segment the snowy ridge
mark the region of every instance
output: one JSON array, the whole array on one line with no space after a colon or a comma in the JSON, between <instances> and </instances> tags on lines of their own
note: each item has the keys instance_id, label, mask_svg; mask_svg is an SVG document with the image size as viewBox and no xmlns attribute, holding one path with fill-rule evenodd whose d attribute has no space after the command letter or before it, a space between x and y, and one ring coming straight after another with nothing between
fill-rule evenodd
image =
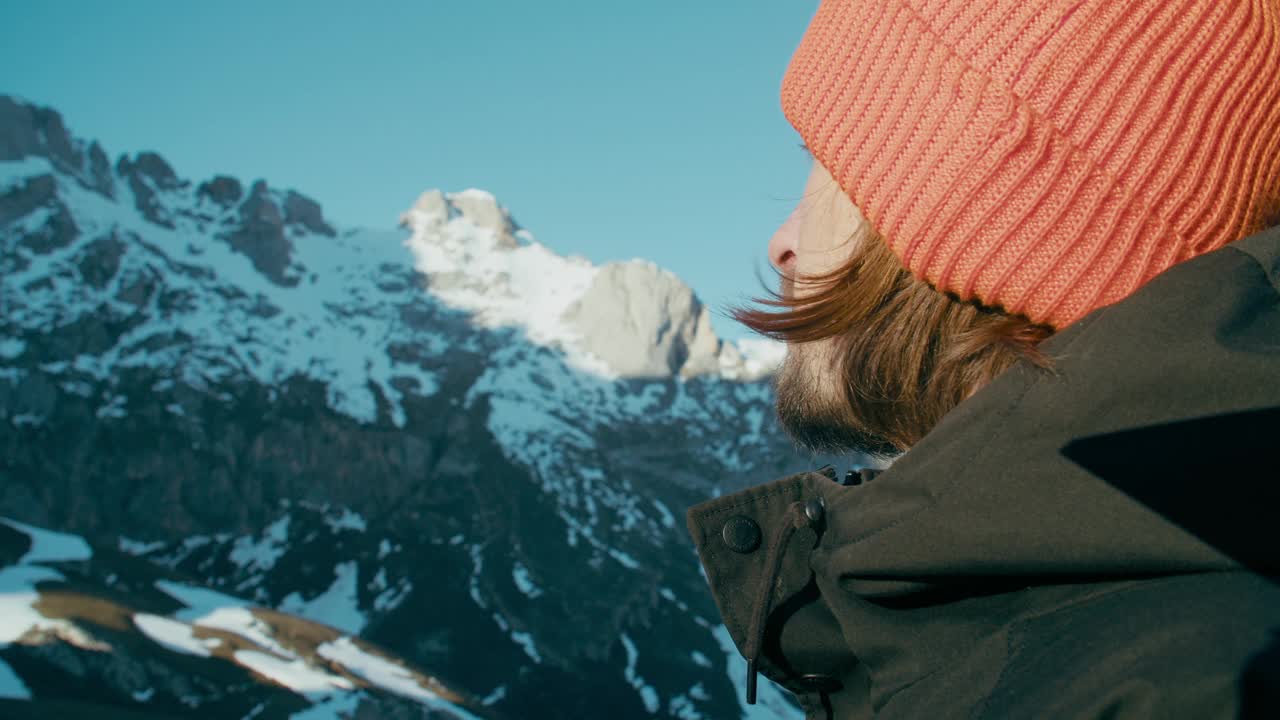
<instances>
[{"instance_id":1,"label":"snowy ridge","mask_svg":"<svg viewBox=\"0 0 1280 720\"><path fill-rule=\"evenodd\" d=\"M7 265L5 291L11 321L32 331L61 326L88 315L135 319L140 310L150 317L123 334L113 346L41 363L44 370L103 380L122 367L173 368L175 379L198 389L232 376L246 376L269 385L297 375L327 384L332 407L365 423L378 420L379 394L388 401L391 422L403 427L405 394L429 396L439 388L430 362L448 349L448 339L435 327L433 302L469 313L478 326L518 328L531 344L557 349L572 368L612 380L618 373L580 345L580 335L561 317L588 289L599 270L581 258L560 258L520 229L520 246L502 243L503 231L477 224L469 214L433 208L422 200L403 217L411 232L408 239L393 231L345 230L331 237L298 224L283 226L291 251L278 279L262 272L253 259L224 239L240 230L241 216L186 187L153 190L151 204L172 227L158 225L125 199L113 199L88 189L44 158L29 157L0 164L0 193L49 181L75 229L61 246L38 251L20 245ZM730 344L719 353L718 375L728 380L751 381L771 372L755 344L745 344L747 360ZM12 238L39 234L55 223L57 211L46 207L24 216L4 231ZM425 193L448 204L468 200L472 207L499 207L490 194L470 189L457 194ZM5 337L0 356L17 361L27 349L21 338ZM101 413L117 417L129 410L113 397L102 399ZM282 207L292 194L268 190L264 195ZM97 285L85 281L85 271L108 276ZM39 413L28 413L23 422L39 423ZM122 182L117 195L135 192Z\"/></svg>"},{"instance_id":2,"label":"snowy ridge","mask_svg":"<svg viewBox=\"0 0 1280 720\"><path fill-rule=\"evenodd\" d=\"M420 395L435 392L435 378L417 362L397 360L386 348L397 341L411 343L425 355L444 350L443 338L427 329L405 326L401 309L412 306L420 292L413 283L407 254L394 232L350 232L334 237L319 237L298 226L290 234L300 257L290 269L303 277L295 286L279 285L256 269L251 259L211 236L236 224L231 210L207 216L198 202L187 215L173 211L175 228L156 226L131 207L87 190L58 172L44 158L28 158L21 162L0 164L10 186L44 177L55 178L58 197L70 208L78 234L64 246L40 254L18 247L19 268L7 268L6 292L12 322L32 330L61 326L85 316L134 317L140 309L149 318L122 335L111 347L41 364L44 370L105 380L123 367L173 368L175 379L198 389L236 375L273 385L297 374L327 383L333 407L367 423L376 420L377 403L369 384L396 401L403 395L392 378L406 378ZM93 263L94 253L114 253L115 272L99 287L84 281L82 273L67 271ZM37 212L8 233L29 233L45 219ZM190 199L179 189L166 194L167 207L177 207ZM11 339L5 353L16 360L24 351ZM103 413L128 412L104 397ZM395 401L392 420L403 424L402 404Z\"/></svg>"}]
</instances>

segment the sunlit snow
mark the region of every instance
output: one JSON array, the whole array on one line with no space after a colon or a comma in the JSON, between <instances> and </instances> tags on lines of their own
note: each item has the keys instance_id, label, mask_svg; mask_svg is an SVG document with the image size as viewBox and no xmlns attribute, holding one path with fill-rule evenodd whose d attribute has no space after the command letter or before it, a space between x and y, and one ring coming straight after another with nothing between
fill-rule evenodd
<instances>
[{"instance_id":1,"label":"sunlit snow","mask_svg":"<svg viewBox=\"0 0 1280 720\"><path fill-rule=\"evenodd\" d=\"M321 657L338 663L350 672L374 686L434 708L446 708L461 717L476 720L474 716L427 688L411 671L385 658L365 650L347 636L319 646L316 652Z\"/></svg>"},{"instance_id":2,"label":"sunlit snow","mask_svg":"<svg viewBox=\"0 0 1280 720\"><path fill-rule=\"evenodd\" d=\"M211 638L202 639L196 638L191 625L165 617L142 613L133 616L134 625L142 632L156 642L176 652L205 657L211 656L210 650L220 644L219 640Z\"/></svg>"},{"instance_id":3,"label":"sunlit snow","mask_svg":"<svg viewBox=\"0 0 1280 720\"><path fill-rule=\"evenodd\" d=\"M355 686L346 678L326 672L299 659L284 660L269 654L251 650L237 650L233 656L236 662L281 685L306 696L316 698L342 691L352 690Z\"/></svg>"}]
</instances>

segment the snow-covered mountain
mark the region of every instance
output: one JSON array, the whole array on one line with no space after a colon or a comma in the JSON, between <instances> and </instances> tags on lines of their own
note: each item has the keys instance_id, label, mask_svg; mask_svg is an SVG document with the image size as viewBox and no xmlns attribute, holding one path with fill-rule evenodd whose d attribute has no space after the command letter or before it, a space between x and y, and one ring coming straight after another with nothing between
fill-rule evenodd
<instances>
[{"instance_id":1,"label":"snow-covered mountain","mask_svg":"<svg viewBox=\"0 0 1280 720\"><path fill-rule=\"evenodd\" d=\"M390 232L331 225L316 202L296 192L222 176L197 184L180 178L157 153L139 153L110 163L103 148L70 135L57 112L0 95L0 514L36 548L42 527L74 534L96 552L50 564L19 553L0 574L0 593L26 593L29 624L0 634L0 694L110 703L137 713L174 711L224 718L231 687L248 677L304 703L254 696L251 717L391 716L549 718L594 716L712 718L796 716L780 694L755 707L741 706L741 662L719 622L680 519L685 506L808 465L774 427L768 373L780 357L774 345L724 343L713 334L706 309L678 278L642 260L596 267L582 258L562 258L536 240L486 191L424 192ZM149 637L191 684L206 672L239 679L204 695L129 686L112 663L83 661L122 630L97 615L43 600L70 589L87 599L70 605L132 608L133 648ZM338 689L309 692L214 647L200 619L250 608L259 637L230 628L273 668L292 667ZM66 645L78 664L39 661ZM377 666L381 685L359 669Z\"/></svg>"},{"instance_id":2,"label":"snow-covered mountain","mask_svg":"<svg viewBox=\"0 0 1280 720\"><path fill-rule=\"evenodd\" d=\"M0 570L0 642L5 659L0 665L0 715L7 717L101 717L105 706L124 713L134 705L164 716L337 718L358 709L375 717L427 716L457 720L493 718L481 699L466 697L355 636L357 629L308 621L306 613L292 615L273 611L174 577L156 564L138 561L112 549L94 549L82 538L0 518L0 556L7 565ZM339 618L349 603L334 600L332 617ZM66 690L69 676L81 681L74 691Z\"/></svg>"}]
</instances>

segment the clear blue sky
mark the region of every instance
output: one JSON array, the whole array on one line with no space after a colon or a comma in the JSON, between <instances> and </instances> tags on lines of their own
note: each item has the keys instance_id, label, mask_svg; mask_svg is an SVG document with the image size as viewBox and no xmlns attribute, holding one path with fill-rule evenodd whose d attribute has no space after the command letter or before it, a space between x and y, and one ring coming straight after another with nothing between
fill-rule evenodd
<instances>
[{"instance_id":1,"label":"clear blue sky","mask_svg":"<svg viewBox=\"0 0 1280 720\"><path fill-rule=\"evenodd\" d=\"M714 308L757 292L756 270L770 279L764 255L767 240L801 192L809 163L779 108L778 89L784 69L817 4L815 0L540 0L409 0L357 2L6 1L0 3L0 90L60 110L75 134L100 140L110 154L159 150L182 176L197 181L222 173L298 190L320 201L332 223L390 228L423 189L488 189L542 242L565 254L580 254L598 262L644 256L678 273ZM717 316L716 329L731 338L744 332Z\"/></svg>"}]
</instances>

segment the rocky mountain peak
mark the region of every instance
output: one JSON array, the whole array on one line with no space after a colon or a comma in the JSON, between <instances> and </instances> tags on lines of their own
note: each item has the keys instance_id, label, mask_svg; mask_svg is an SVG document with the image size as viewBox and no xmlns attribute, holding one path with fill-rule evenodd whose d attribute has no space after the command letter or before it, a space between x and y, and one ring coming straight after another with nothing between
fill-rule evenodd
<instances>
[{"instance_id":1,"label":"rocky mountain peak","mask_svg":"<svg viewBox=\"0 0 1280 720\"><path fill-rule=\"evenodd\" d=\"M201 183L197 189L197 196L201 199L206 199L224 208L232 207L239 202L243 194L243 189L239 180L233 177L222 175L217 175L213 179Z\"/></svg>"},{"instance_id":2,"label":"rocky mountain peak","mask_svg":"<svg viewBox=\"0 0 1280 720\"><path fill-rule=\"evenodd\" d=\"M444 223L461 216L477 227L493 231L499 249L513 249L519 246L516 235L520 228L506 208L500 205L491 193L476 188L454 193L446 193L434 188L421 194L409 211L401 216L401 225L412 226L416 223L431 225Z\"/></svg>"},{"instance_id":3,"label":"rocky mountain peak","mask_svg":"<svg viewBox=\"0 0 1280 720\"><path fill-rule=\"evenodd\" d=\"M690 376L714 372L719 369L722 344L711 327L709 313L689 287L673 274L649 262L636 260L609 264L601 268L587 292L565 312L565 319L581 333L583 347L602 359L625 377L651 377Z\"/></svg>"},{"instance_id":4,"label":"rocky mountain peak","mask_svg":"<svg viewBox=\"0 0 1280 720\"><path fill-rule=\"evenodd\" d=\"M135 154L131 160L127 155L122 155L117 163L117 172L124 177L135 176L148 179L156 190L170 191L179 189L187 184L179 179L174 170L164 158L157 153L148 151L144 151Z\"/></svg>"},{"instance_id":5,"label":"rocky mountain peak","mask_svg":"<svg viewBox=\"0 0 1280 720\"><path fill-rule=\"evenodd\" d=\"M73 137L64 124L60 113L52 109L38 107L7 95L0 95L0 162L15 161L30 157L42 157L47 159L58 169L76 178L86 187L111 198L114 190L109 160L97 142L87 143Z\"/></svg>"},{"instance_id":6,"label":"rocky mountain peak","mask_svg":"<svg viewBox=\"0 0 1280 720\"><path fill-rule=\"evenodd\" d=\"M293 190L288 190L283 201L284 222L288 225L297 224L316 234L331 237L336 235L335 231L324 219L322 209L319 203L312 199Z\"/></svg>"}]
</instances>

